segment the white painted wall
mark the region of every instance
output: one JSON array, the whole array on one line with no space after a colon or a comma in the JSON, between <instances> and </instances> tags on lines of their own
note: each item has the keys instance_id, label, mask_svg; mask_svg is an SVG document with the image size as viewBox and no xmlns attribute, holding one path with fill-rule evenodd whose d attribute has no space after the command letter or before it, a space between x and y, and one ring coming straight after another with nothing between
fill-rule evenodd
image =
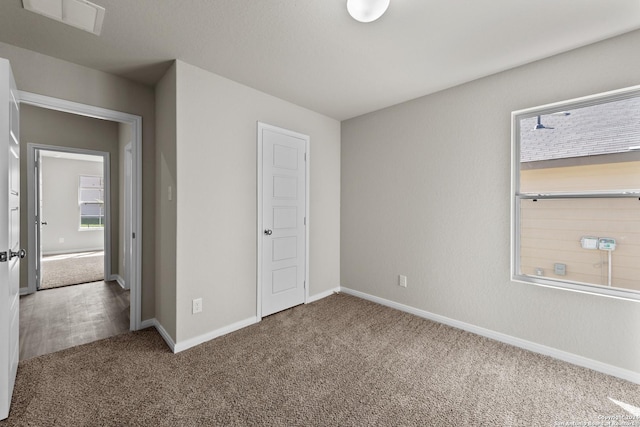
<instances>
[{"instance_id":1,"label":"white painted wall","mask_svg":"<svg viewBox=\"0 0 640 427\"><path fill-rule=\"evenodd\" d=\"M259 121L310 135L310 295L318 294L339 286L340 186L340 122L182 62L177 61L177 191L173 191L177 201L176 287L177 291L176 324L177 343L256 316L257 188L256 128ZM196 315L190 313L193 298L203 298L203 313ZM162 187L158 193L166 197L167 189Z\"/></svg>"},{"instance_id":2,"label":"white painted wall","mask_svg":"<svg viewBox=\"0 0 640 427\"><path fill-rule=\"evenodd\" d=\"M42 220L48 223L42 226L42 255L80 252L104 249L104 229L97 229L79 230L78 184L80 175L97 176L103 176L103 162L76 160L43 156L41 160L42 186Z\"/></svg>"},{"instance_id":3,"label":"white painted wall","mask_svg":"<svg viewBox=\"0 0 640 427\"><path fill-rule=\"evenodd\" d=\"M342 139L341 281L343 286L399 303L636 372L640 372L640 303L510 282L510 111L640 84L640 31L625 35L343 122ZM408 288L397 287L399 273L408 276Z\"/></svg>"}]
</instances>

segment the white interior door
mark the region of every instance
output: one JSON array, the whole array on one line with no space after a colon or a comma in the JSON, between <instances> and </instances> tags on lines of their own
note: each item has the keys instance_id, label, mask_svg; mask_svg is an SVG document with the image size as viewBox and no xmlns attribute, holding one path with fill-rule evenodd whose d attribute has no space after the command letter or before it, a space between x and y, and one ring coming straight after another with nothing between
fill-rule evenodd
<instances>
[{"instance_id":1,"label":"white interior door","mask_svg":"<svg viewBox=\"0 0 640 427\"><path fill-rule=\"evenodd\" d=\"M266 316L305 302L306 250L306 148L309 137L260 123L258 130L258 142L262 157L261 224L260 234L261 244L261 316Z\"/></svg>"},{"instance_id":2,"label":"white interior door","mask_svg":"<svg viewBox=\"0 0 640 427\"><path fill-rule=\"evenodd\" d=\"M17 91L8 60L0 59L0 420L8 417L19 358L18 334L19 330L19 277L20 259L24 257L24 251L20 250L20 235L19 231L20 211L19 189L20 185L19 163L19 107L17 101Z\"/></svg>"}]
</instances>

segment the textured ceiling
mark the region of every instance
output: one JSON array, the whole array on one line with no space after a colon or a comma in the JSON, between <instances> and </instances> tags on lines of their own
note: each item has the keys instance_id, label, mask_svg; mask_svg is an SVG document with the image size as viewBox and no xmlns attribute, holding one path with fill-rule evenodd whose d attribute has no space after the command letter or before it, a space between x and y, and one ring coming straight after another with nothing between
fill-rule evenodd
<instances>
[{"instance_id":1,"label":"textured ceiling","mask_svg":"<svg viewBox=\"0 0 640 427\"><path fill-rule=\"evenodd\" d=\"M636 29L640 27L640 1L636 0L392 0L386 15L372 24L360 24L348 16L344 0L91 0L107 9L102 33L99 37L23 10L20 0L0 0L0 41L149 84L157 82L172 59L178 59L334 118L343 120Z\"/></svg>"}]
</instances>

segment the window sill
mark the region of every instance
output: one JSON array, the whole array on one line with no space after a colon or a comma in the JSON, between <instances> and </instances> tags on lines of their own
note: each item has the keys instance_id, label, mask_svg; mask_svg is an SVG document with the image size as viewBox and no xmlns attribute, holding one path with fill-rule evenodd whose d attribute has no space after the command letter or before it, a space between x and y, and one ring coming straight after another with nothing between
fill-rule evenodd
<instances>
[{"instance_id":1,"label":"window sill","mask_svg":"<svg viewBox=\"0 0 640 427\"><path fill-rule=\"evenodd\" d=\"M631 301L640 301L640 292L634 290L583 283L557 280L551 278L537 277L522 275L512 275L511 282L522 283L551 288L606 297Z\"/></svg>"}]
</instances>

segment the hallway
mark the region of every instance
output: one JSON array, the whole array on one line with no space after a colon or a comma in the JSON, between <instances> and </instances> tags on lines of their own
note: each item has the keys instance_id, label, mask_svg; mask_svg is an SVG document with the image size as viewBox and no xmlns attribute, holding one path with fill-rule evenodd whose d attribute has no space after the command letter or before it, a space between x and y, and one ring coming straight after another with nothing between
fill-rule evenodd
<instances>
[{"instance_id":1,"label":"hallway","mask_svg":"<svg viewBox=\"0 0 640 427\"><path fill-rule=\"evenodd\" d=\"M116 282L96 282L40 291L20 298L20 361L127 332L129 328L129 290L123 290Z\"/></svg>"},{"instance_id":2,"label":"hallway","mask_svg":"<svg viewBox=\"0 0 640 427\"><path fill-rule=\"evenodd\" d=\"M49 289L65 286L102 281L104 278L104 251L94 251L90 252L84 252L43 256L41 265L42 277L40 285L40 290Z\"/></svg>"}]
</instances>

